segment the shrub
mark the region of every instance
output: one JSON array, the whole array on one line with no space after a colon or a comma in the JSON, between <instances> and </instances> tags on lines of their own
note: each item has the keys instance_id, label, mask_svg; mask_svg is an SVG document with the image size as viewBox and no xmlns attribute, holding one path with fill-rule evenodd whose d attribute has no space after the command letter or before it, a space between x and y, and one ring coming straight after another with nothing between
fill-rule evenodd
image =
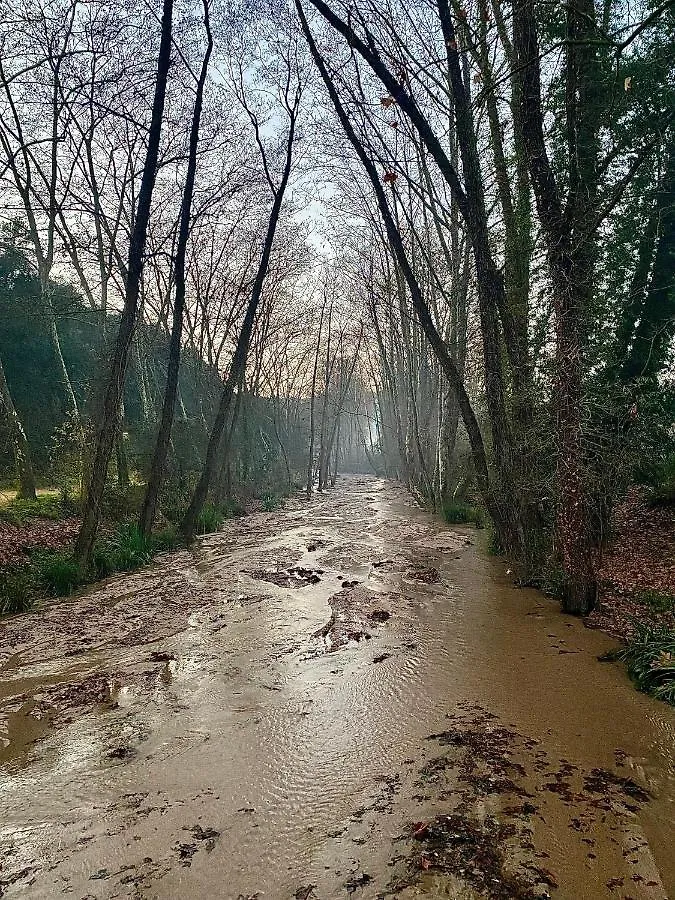
<instances>
[{"instance_id":1,"label":"shrub","mask_svg":"<svg viewBox=\"0 0 675 900\"><path fill-rule=\"evenodd\" d=\"M37 593L34 574L30 566L26 565L13 565L0 568L0 615L6 615L15 614L27 611L33 607L37 598Z\"/></svg>"},{"instance_id":2,"label":"shrub","mask_svg":"<svg viewBox=\"0 0 675 900\"><path fill-rule=\"evenodd\" d=\"M70 554L63 552L42 553L32 558L37 581L45 592L57 596L64 596L69 594L82 583L81 573L74 559Z\"/></svg>"},{"instance_id":3,"label":"shrub","mask_svg":"<svg viewBox=\"0 0 675 900\"><path fill-rule=\"evenodd\" d=\"M466 503L451 501L446 501L443 505L443 514L445 521L449 524L472 524L480 528L484 527L484 516L483 511L479 508Z\"/></svg>"},{"instance_id":4,"label":"shrub","mask_svg":"<svg viewBox=\"0 0 675 900\"><path fill-rule=\"evenodd\" d=\"M134 517L140 508L146 486L138 484L131 484L127 486L120 486L116 484L106 486L102 502L102 513L104 518L115 521L125 520Z\"/></svg>"},{"instance_id":5,"label":"shrub","mask_svg":"<svg viewBox=\"0 0 675 900\"><path fill-rule=\"evenodd\" d=\"M151 535L150 542L153 553L166 552L174 549L180 545L181 541L180 535L172 528L167 528Z\"/></svg>"},{"instance_id":6,"label":"shrub","mask_svg":"<svg viewBox=\"0 0 675 900\"><path fill-rule=\"evenodd\" d=\"M617 653L617 658L623 660L632 679L640 690L675 705L675 632L666 628L656 628L652 626L638 625L628 646Z\"/></svg>"}]
</instances>

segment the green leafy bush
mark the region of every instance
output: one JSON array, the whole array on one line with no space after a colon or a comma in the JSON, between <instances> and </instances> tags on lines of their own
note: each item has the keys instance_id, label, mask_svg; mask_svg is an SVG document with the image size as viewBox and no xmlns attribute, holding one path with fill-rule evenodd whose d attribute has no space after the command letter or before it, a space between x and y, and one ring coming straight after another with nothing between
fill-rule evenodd
<instances>
[{"instance_id":1,"label":"green leafy bush","mask_svg":"<svg viewBox=\"0 0 675 900\"><path fill-rule=\"evenodd\" d=\"M675 503L675 453L668 456L657 468L652 478L652 497L656 502L665 503Z\"/></svg>"},{"instance_id":2,"label":"green leafy bush","mask_svg":"<svg viewBox=\"0 0 675 900\"><path fill-rule=\"evenodd\" d=\"M145 486L141 484L131 484L127 486L111 485L106 486L102 504L102 514L105 519L116 521L121 521L135 517L139 510L145 493Z\"/></svg>"},{"instance_id":3,"label":"green leafy bush","mask_svg":"<svg viewBox=\"0 0 675 900\"><path fill-rule=\"evenodd\" d=\"M446 501L443 505L443 514L445 521L449 524L472 524L480 528L484 527L484 516L483 511L479 508L466 503L451 501Z\"/></svg>"},{"instance_id":4,"label":"green leafy bush","mask_svg":"<svg viewBox=\"0 0 675 900\"><path fill-rule=\"evenodd\" d=\"M617 654L617 658L623 660L632 679L640 690L657 698L675 705L675 632L666 628L640 625L636 629L629 645Z\"/></svg>"}]
</instances>

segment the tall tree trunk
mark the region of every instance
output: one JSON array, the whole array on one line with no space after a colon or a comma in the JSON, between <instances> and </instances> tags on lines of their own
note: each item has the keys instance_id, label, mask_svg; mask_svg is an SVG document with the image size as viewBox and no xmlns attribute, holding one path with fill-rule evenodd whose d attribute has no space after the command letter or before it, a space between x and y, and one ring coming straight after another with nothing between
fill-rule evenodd
<instances>
[{"instance_id":1,"label":"tall tree trunk","mask_svg":"<svg viewBox=\"0 0 675 900\"><path fill-rule=\"evenodd\" d=\"M325 293L321 309L318 334L313 367L310 400L309 440L306 493L307 500L311 499L313 489L314 475L315 419L316 383L317 383L320 349L324 315L326 302Z\"/></svg>"},{"instance_id":2,"label":"tall tree trunk","mask_svg":"<svg viewBox=\"0 0 675 900\"><path fill-rule=\"evenodd\" d=\"M134 224L130 242L124 304L107 386L97 429L94 460L86 497L82 523L75 547L75 557L81 569L89 565L100 518L100 512L109 463L119 426L119 416L129 356L137 319L145 247L158 160L168 73L171 55L173 0L163 0L160 44L150 129Z\"/></svg>"},{"instance_id":3,"label":"tall tree trunk","mask_svg":"<svg viewBox=\"0 0 675 900\"><path fill-rule=\"evenodd\" d=\"M205 502L211 481L216 470L218 450L231 405L235 386L243 379L257 311L269 265L274 239L291 170L297 110L297 105L289 113L290 120L286 148L285 164L280 182L275 194L257 272L229 371L224 384L219 406L209 440L204 467L181 525L181 530L185 539L190 542L194 537L197 520Z\"/></svg>"},{"instance_id":4,"label":"tall tree trunk","mask_svg":"<svg viewBox=\"0 0 675 900\"><path fill-rule=\"evenodd\" d=\"M41 297L43 312L46 318L47 329L54 357L65 404L65 412L71 415L74 423L79 427L80 419L80 413L70 377L64 359L54 310L51 295L52 290L48 272L44 272L42 265L40 271L40 277Z\"/></svg>"},{"instance_id":5,"label":"tall tree trunk","mask_svg":"<svg viewBox=\"0 0 675 900\"><path fill-rule=\"evenodd\" d=\"M161 417L145 495L139 518L139 528L143 534L148 535L152 528L163 478L173 421L178 385L186 288L185 266L187 245L190 229L191 211L196 175L200 124L204 90L213 43L209 19L208 0L204 0L203 4L207 46L198 80L189 141L188 163L181 205L179 231L174 265L175 294L166 383Z\"/></svg>"},{"instance_id":6,"label":"tall tree trunk","mask_svg":"<svg viewBox=\"0 0 675 900\"><path fill-rule=\"evenodd\" d=\"M0 360L0 403L4 408L8 422L13 453L15 460L19 482L19 489L18 496L22 499L36 499L36 485L30 449L21 421L14 405L4 371L2 360Z\"/></svg>"},{"instance_id":7,"label":"tall tree trunk","mask_svg":"<svg viewBox=\"0 0 675 900\"><path fill-rule=\"evenodd\" d=\"M597 73L593 0L571 0L567 8L566 84L569 180L568 196L565 208L551 167L544 138L539 55L534 0L517 0L513 7L515 64L514 75L518 80L522 109L513 122L521 128L540 220L546 243L548 264L552 284L556 326L555 370L556 374L555 399L558 454L557 481L557 547L564 574L563 608L570 613L587 614L595 604L596 586L593 572L587 489L584 479L582 412L583 386L583 317L591 299L594 257L594 235L588 226L595 212L597 135L599 111L594 101Z\"/></svg>"}]
</instances>

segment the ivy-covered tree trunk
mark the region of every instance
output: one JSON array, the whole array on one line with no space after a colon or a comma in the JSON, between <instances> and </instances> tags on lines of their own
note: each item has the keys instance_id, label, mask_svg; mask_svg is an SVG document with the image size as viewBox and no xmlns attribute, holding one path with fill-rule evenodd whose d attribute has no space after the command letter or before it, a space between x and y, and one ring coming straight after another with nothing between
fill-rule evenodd
<instances>
[{"instance_id":1,"label":"ivy-covered tree trunk","mask_svg":"<svg viewBox=\"0 0 675 900\"><path fill-rule=\"evenodd\" d=\"M513 7L515 66L521 106L514 122L521 131L545 241L555 317L555 402L557 453L557 512L556 545L564 576L562 609L573 614L587 614L594 606L597 590L593 570L588 494L584 473L583 423L582 425L585 321L591 305L596 252L594 223L597 200L597 149L599 120L599 70L594 31L595 12L592 0L570 0L567 9L567 33L565 77L568 148L565 203L551 165L544 137L539 49L534 0L518 0Z\"/></svg>"}]
</instances>

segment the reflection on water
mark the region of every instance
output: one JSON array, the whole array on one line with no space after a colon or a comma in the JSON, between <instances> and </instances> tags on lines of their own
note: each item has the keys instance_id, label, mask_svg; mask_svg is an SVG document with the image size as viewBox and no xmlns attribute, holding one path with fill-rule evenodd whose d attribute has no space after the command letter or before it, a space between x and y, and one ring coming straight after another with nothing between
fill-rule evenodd
<instances>
[{"instance_id":1,"label":"reflection on water","mask_svg":"<svg viewBox=\"0 0 675 900\"><path fill-rule=\"evenodd\" d=\"M672 854L675 724L673 710L633 691L620 668L596 662L612 641L563 616L539 594L510 586L502 563L480 550L480 532L445 528L412 506L401 490L376 479L347 478L327 497L242 521L203 541L195 553L167 557L145 573L119 578L95 592L98 612L83 627L97 652L75 661L56 652L44 668L31 648L41 645L39 619L20 659L7 656L0 687L20 708L3 705L5 743L0 782L0 843L6 848L2 874L28 871L6 890L8 896L52 897L65 888L79 896L182 897L199 890L203 896L289 898L303 885L317 885L315 897L347 896L344 886L367 871L372 880L358 887L360 897L375 897L389 882L403 824L422 817L412 785L431 733L447 728L446 717L465 702L482 706L555 759L566 758L582 769L620 767L654 796L630 828L650 841L639 863L642 881L627 880L626 897L664 897L664 885L675 885ZM376 593L392 617L369 628L370 637L331 653L316 635L331 617L330 603L346 579ZM547 854L560 869L558 897L609 897L602 850L575 858L569 844L569 821L541 826ZM98 672L114 673L114 687L105 701L50 728L50 718L27 722L42 690ZM318 583L291 589L256 579L251 573L274 566L323 570ZM474 896L465 886L430 875L400 896ZM599 819L591 833L596 842L616 843L619 860L628 827ZM440 579L428 584L409 576L411 569L437 568ZM206 827L218 832L218 838L200 839Z\"/></svg>"}]
</instances>

